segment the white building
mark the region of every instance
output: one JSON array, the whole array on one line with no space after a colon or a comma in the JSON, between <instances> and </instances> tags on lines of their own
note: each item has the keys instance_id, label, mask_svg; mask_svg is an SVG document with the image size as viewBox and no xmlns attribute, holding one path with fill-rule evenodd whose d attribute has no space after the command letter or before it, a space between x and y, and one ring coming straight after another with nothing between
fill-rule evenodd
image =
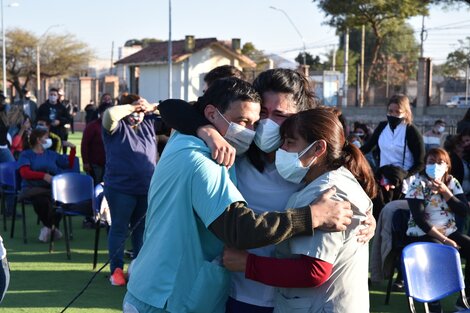
<instances>
[{"instance_id":1,"label":"white building","mask_svg":"<svg viewBox=\"0 0 470 313\"><path fill-rule=\"evenodd\" d=\"M223 65L232 65L240 69L247 68L253 68L257 65L250 59L240 53L240 39L232 39L231 45L213 38L197 39L192 36L186 36L185 40L172 41L172 98L182 99L186 101L195 101L202 93L204 75L215 67ZM127 80L128 90L132 93L136 93L153 103L168 98L168 41L151 44L147 47L116 62L116 66L123 65L127 67Z\"/></svg>"}]
</instances>

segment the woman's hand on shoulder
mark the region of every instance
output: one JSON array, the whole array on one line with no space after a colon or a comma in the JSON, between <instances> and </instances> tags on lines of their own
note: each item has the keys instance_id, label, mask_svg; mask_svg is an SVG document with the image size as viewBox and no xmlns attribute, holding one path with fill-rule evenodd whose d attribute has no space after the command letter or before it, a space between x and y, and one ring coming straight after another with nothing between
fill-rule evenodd
<instances>
[{"instance_id":1,"label":"woman's hand on shoulder","mask_svg":"<svg viewBox=\"0 0 470 313\"><path fill-rule=\"evenodd\" d=\"M367 213L367 219L360 224L364 226L364 227L360 229L357 233L357 238L358 242L362 243L366 243L370 241L374 235L375 234L376 226L376 221L370 209Z\"/></svg>"},{"instance_id":2,"label":"woman's hand on shoulder","mask_svg":"<svg viewBox=\"0 0 470 313\"><path fill-rule=\"evenodd\" d=\"M212 158L218 163L227 167L231 167L235 160L236 155L236 151L223 137L212 125L206 125L199 128L197 132L198 137L202 139L206 143L210 149L212 153Z\"/></svg>"},{"instance_id":3,"label":"woman's hand on shoulder","mask_svg":"<svg viewBox=\"0 0 470 313\"><path fill-rule=\"evenodd\" d=\"M69 141L64 141L66 140L62 141L62 146L65 147L76 148L76 146L72 143Z\"/></svg>"}]
</instances>

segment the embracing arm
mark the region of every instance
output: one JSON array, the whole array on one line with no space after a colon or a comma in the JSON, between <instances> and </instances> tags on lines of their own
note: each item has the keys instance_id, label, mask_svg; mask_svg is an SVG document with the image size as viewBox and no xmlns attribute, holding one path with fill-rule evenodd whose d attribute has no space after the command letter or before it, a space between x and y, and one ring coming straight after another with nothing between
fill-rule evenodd
<instances>
[{"instance_id":1,"label":"embracing arm","mask_svg":"<svg viewBox=\"0 0 470 313\"><path fill-rule=\"evenodd\" d=\"M446 201L450 209L456 214L462 217L466 216L470 209L468 203L466 199L465 194L457 194L459 195L454 195L448 199L446 199Z\"/></svg>"},{"instance_id":2,"label":"embracing arm","mask_svg":"<svg viewBox=\"0 0 470 313\"><path fill-rule=\"evenodd\" d=\"M341 230L345 230L347 225L351 222L352 211L348 202L342 201L336 201L329 198L337 191L332 187L324 193L313 203L308 206L297 209L290 209L283 212L266 212L262 214L256 214L242 202L236 202L229 206L215 221L210 224L209 228L219 239L228 245L240 249L249 249L277 243L296 235L313 235L313 228L322 227L322 229Z\"/></svg>"},{"instance_id":3,"label":"embracing arm","mask_svg":"<svg viewBox=\"0 0 470 313\"><path fill-rule=\"evenodd\" d=\"M170 99L166 100L159 104L158 108L163 121L169 127L175 129L183 134L197 136L197 130L201 127L211 123L198 111L196 107L183 100Z\"/></svg>"},{"instance_id":4,"label":"embracing arm","mask_svg":"<svg viewBox=\"0 0 470 313\"><path fill-rule=\"evenodd\" d=\"M407 200L413 219L418 227L424 232L427 233L431 230L432 226L426 221L425 216L425 211L424 200L416 199L407 199Z\"/></svg>"},{"instance_id":5,"label":"embracing arm","mask_svg":"<svg viewBox=\"0 0 470 313\"><path fill-rule=\"evenodd\" d=\"M245 277L271 286L289 288L306 288L319 286L325 282L331 275L333 266L332 264L319 259L301 255L299 259L279 259L248 254L245 272Z\"/></svg>"}]
</instances>

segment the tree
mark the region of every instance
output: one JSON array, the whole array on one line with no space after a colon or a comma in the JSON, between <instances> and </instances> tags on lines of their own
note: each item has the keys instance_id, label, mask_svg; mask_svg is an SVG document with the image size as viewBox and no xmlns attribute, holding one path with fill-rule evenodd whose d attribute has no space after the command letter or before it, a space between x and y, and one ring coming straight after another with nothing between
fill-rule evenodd
<instances>
[{"instance_id":1,"label":"tree","mask_svg":"<svg viewBox=\"0 0 470 313\"><path fill-rule=\"evenodd\" d=\"M23 97L23 91L31 80L37 77L37 47L40 46L40 57L41 77L47 77L47 78L60 76L75 75L86 69L92 56L92 52L85 43L78 41L72 34L56 35L50 35L40 40L34 33L17 28L6 31L6 64L7 80L13 85L20 97Z\"/></svg>"},{"instance_id":2,"label":"tree","mask_svg":"<svg viewBox=\"0 0 470 313\"><path fill-rule=\"evenodd\" d=\"M445 76L451 77L455 78L464 76L466 68L470 61L470 37L466 37L466 40L459 40L460 47L454 51L448 54L446 61L442 67L442 71Z\"/></svg>"},{"instance_id":3,"label":"tree","mask_svg":"<svg viewBox=\"0 0 470 313\"><path fill-rule=\"evenodd\" d=\"M154 38L144 38L140 39L131 39L126 41L124 45L126 47L130 47L138 45L143 47L144 48L148 46L153 43L162 42L162 40Z\"/></svg>"},{"instance_id":4,"label":"tree","mask_svg":"<svg viewBox=\"0 0 470 313\"><path fill-rule=\"evenodd\" d=\"M381 48L387 35L402 26L407 18L418 15L426 15L428 12L427 3L423 1L407 0L371 0L367 1L361 0L351 0L347 1L339 0L311 0L318 4L319 8L324 11L328 19L327 23L331 26L336 27L339 32L343 32L347 29L359 29L364 25L368 27L374 35L374 42L371 49L370 65L367 70L365 88L368 90L373 73L379 58Z\"/></svg>"},{"instance_id":5,"label":"tree","mask_svg":"<svg viewBox=\"0 0 470 313\"><path fill-rule=\"evenodd\" d=\"M241 50L241 53L246 56L253 60L257 65L256 68L257 71L264 70L265 67L268 62L268 58L265 55L262 50L260 50L256 49L256 48L252 42L246 42L243 46Z\"/></svg>"},{"instance_id":6,"label":"tree","mask_svg":"<svg viewBox=\"0 0 470 313\"><path fill-rule=\"evenodd\" d=\"M324 64L320 61L320 57L318 56L313 57L310 53L306 52L305 54L306 60L306 64L309 65L309 70L312 71L320 71L325 69L325 68ZM303 52L301 52L294 60L300 64L303 64Z\"/></svg>"}]
</instances>

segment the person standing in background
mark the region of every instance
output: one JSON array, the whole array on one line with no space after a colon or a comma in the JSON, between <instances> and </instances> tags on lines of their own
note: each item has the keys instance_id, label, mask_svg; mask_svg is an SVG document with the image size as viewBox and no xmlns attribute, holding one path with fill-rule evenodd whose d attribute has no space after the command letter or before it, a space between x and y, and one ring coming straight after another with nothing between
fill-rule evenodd
<instances>
[{"instance_id":1,"label":"person standing in background","mask_svg":"<svg viewBox=\"0 0 470 313\"><path fill-rule=\"evenodd\" d=\"M35 101L31 100L31 93L29 90L25 89L23 91L23 98L18 100L13 103L14 106L18 106L22 108L22 110L26 116L28 116L30 121L32 125L35 125L37 119L37 115L38 109L37 104Z\"/></svg>"},{"instance_id":2,"label":"person standing in background","mask_svg":"<svg viewBox=\"0 0 470 313\"><path fill-rule=\"evenodd\" d=\"M66 108L59 100L59 90L55 88L51 88L49 92L49 96L47 100L39 107L38 112L38 119L45 121L50 125L50 131L54 133L60 137L62 141L66 141L68 137L68 132L65 125L70 123L71 117Z\"/></svg>"}]
</instances>

